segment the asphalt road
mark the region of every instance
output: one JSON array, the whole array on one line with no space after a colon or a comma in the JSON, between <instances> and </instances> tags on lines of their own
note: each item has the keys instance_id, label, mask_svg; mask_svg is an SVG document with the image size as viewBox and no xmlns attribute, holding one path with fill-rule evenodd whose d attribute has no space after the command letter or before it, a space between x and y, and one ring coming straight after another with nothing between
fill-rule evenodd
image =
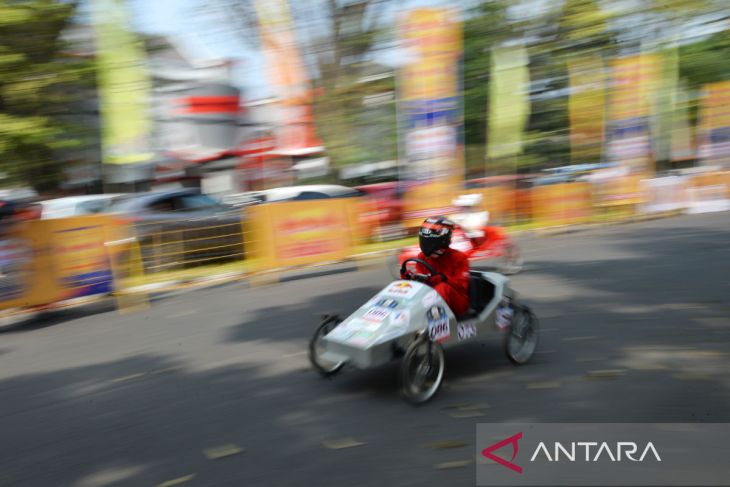
<instances>
[{"instance_id":1,"label":"asphalt road","mask_svg":"<svg viewBox=\"0 0 730 487\"><path fill-rule=\"evenodd\" d=\"M309 368L304 347L322 312L353 310L389 281L384 267L289 280L277 285L252 287L240 282L159 299L145 312L121 315L104 307L86 315L78 311L61 313L34 324L4 329L0 336L0 486L291 485L343 486L474 485L475 424L479 422L532 421L575 422L730 422L730 213L643 222L550 237L521 238L527 265L512 283L542 320L541 347L531 363L518 368L508 363L496 340L469 344L448 351L445 386L431 403L415 409L398 396L395 364L364 372L347 369L334 379L322 379Z\"/></svg>"}]
</instances>

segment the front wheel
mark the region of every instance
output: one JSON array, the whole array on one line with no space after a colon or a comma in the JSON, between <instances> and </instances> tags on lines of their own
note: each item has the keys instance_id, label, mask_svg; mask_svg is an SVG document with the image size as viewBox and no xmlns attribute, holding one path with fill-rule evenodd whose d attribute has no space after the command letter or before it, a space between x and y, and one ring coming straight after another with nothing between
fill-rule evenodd
<instances>
[{"instance_id":1,"label":"front wheel","mask_svg":"<svg viewBox=\"0 0 730 487\"><path fill-rule=\"evenodd\" d=\"M337 362L333 362L323 359L322 355L325 351L325 346L323 338L333 330L337 325L343 321L340 316L326 316L318 327L310 341L308 354L310 362L317 371L324 376L330 376L335 374L341 370L345 365L345 361Z\"/></svg>"},{"instance_id":2,"label":"front wheel","mask_svg":"<svg viewBox=\"0 0 730 487\"><path fill-rule=\"evenodd\" d=\"M442 383L445 367L445 362L443 348L438 344L432 342L425 337L416 340L408 348L402 360L400 374L401 386L406 399L415 404L419 404L427 402L435 395Z\"/></svg>"},{"instance_id":3,"label":"front wheel","mask_svg":"<svg viewBox=\"0 0 730 487\"><path fill-rule=\"evenodd\" d=\"M534 354L538 344L539 338L539 322L536 316L529 307L522 305L516 305L510 327L505 331L504 346L505 353L511 362L518 365L524 364L529 361Z\"/></svg>"}]
</instances>

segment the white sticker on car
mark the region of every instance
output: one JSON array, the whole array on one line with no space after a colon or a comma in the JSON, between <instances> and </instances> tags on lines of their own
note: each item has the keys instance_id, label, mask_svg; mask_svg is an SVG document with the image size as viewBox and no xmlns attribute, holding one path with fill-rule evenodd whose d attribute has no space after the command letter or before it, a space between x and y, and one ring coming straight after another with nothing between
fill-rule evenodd
<instances>
[{"instance_id":1,"label":"white sticker on car","mask_svg":"<svg viewBox=\"0 0 730 487\"><path fill-rule=\"evenodd\" d=\"M476 323L470 322L466 322L458 325L458 340L466 340L475 337L477 333L476 328Z\"/></svg>"},{"instance_id":2,"label":"white sticker on car","mask_svg":"<svg viewBox=\"0 0 730 487\"><path fill-rule=\"evenodd\" d=\"M429 337L431 341L438 342L444 341L450 337L450 332L448 318L439 322L434 322L429 325Z\"/></svg>"},{"instance_id":3,"label":"white sticker on car","mask_svg":"<svg viewBox=\"0 0 730 487\"><path fill-rule=\"evenodd\" d=\"M394 313L391 317L391 321L390 321L393 326L405 326L409 323L410 319L410 312L407 310L402 310Z\"/></svg>"},{"instance_id":4,"label":"white sticker on car","mask_svg":"<svg viewBox=\"0 0 730 487\"><path fill-rule=\"evenodd\" d=\"M373 307L368 310L364 315L363 313L362 319L371 322L376 323L380 323L386 319L390 313L388 309L377 307Z\"/></svg>"},{"instance_id":5,"label":"white sticker on car","mask_svg":"<svg viewBox=\"0 0 730 487\"><path fill-rule=\"evenodd\" d=\"M430 340L436 342L444 341L450 337L449 319L445 309L441 306L433 306L427 311L427 316L429 335Z\"/></svg>"},{"instance_id":6,"label":"white sticker on car","mask_svg":"<svg viewBox=\"0 0 730 487\"><path fill-rule=\"evenodd\" d=\"M432 290L424 296L422 300L422 304L426 307L428 307L432 306L438 302L440 296L439 295L437 291L433 290Z\"/></svg>"},{"instance_id":7,"label":"white sticker on car","mask_svg":"<svg viewBox=\"0 0 730 487\"><path fill-rule=\"evenodd\" d=\"M501 305L497 308L496 313L496 317L495 321L497 326L502 329L509 327L511 324L514 313L512 307L508 305Z\"/></svg>"}]
</instances>

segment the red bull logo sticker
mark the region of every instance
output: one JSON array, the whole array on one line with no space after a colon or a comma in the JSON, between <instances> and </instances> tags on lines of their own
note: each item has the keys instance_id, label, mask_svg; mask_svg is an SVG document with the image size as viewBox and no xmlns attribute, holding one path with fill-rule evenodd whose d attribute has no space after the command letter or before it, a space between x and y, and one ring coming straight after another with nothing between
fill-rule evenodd
<instances>
[{"instance_id":1,"label":"red bull logo sticker","mask_svg":"<svg viewBox=\"0 0 730 487\"><path fill-rule=\"evenodd\" d=\"M397 281L389 286L385 291L385 294L392 296L406 298L411 298L418 292L419 288L412 283L407 281Z\"/></svg>"}]
</instances>

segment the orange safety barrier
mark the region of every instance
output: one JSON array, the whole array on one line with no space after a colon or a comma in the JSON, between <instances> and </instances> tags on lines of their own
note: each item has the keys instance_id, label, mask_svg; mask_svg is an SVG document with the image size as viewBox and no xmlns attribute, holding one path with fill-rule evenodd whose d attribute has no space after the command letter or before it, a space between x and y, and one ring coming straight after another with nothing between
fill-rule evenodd
<instances>
[{"instance_id":1,"label":"orange safety barrier","mask_svg":"<svg viewBox=\"0 0 730 487\"><path fill-rule=\"evenodd\" d=\"M11 228L6 228L4 234L0 236L0 309L34 307L87 296L111 293L116 289L111 264L118 255L106 244L126 238L126 227L110 216L94 215L80 217L22 222Z\"/></svg>"},{"instance_id":2,"label":"orange safety barrier","mask_svg":"<svg viewBox=\"0 0 730 487\"><path fill-rule=\"evenodd\" d=\"M591 187L589 183L574 182L534 187L532 193L535 222L542 226L551 226L584 223L591 218Z\"/></svg>"},{"instance_id":3,"label":"orange safety barrier","mask_svg":"<svg viewBox=\"0 0 730 487\"><path fill-rule=\"evenodd\" d=\"M353 255L355 246L359 243L362 237L358 223L358 210L360 201L355 198L272 203L253 206L248 209L248 215L245 247L252 270L258 271L315 264L320 262L346 259Z\"/></svg>"}]
</instances>

